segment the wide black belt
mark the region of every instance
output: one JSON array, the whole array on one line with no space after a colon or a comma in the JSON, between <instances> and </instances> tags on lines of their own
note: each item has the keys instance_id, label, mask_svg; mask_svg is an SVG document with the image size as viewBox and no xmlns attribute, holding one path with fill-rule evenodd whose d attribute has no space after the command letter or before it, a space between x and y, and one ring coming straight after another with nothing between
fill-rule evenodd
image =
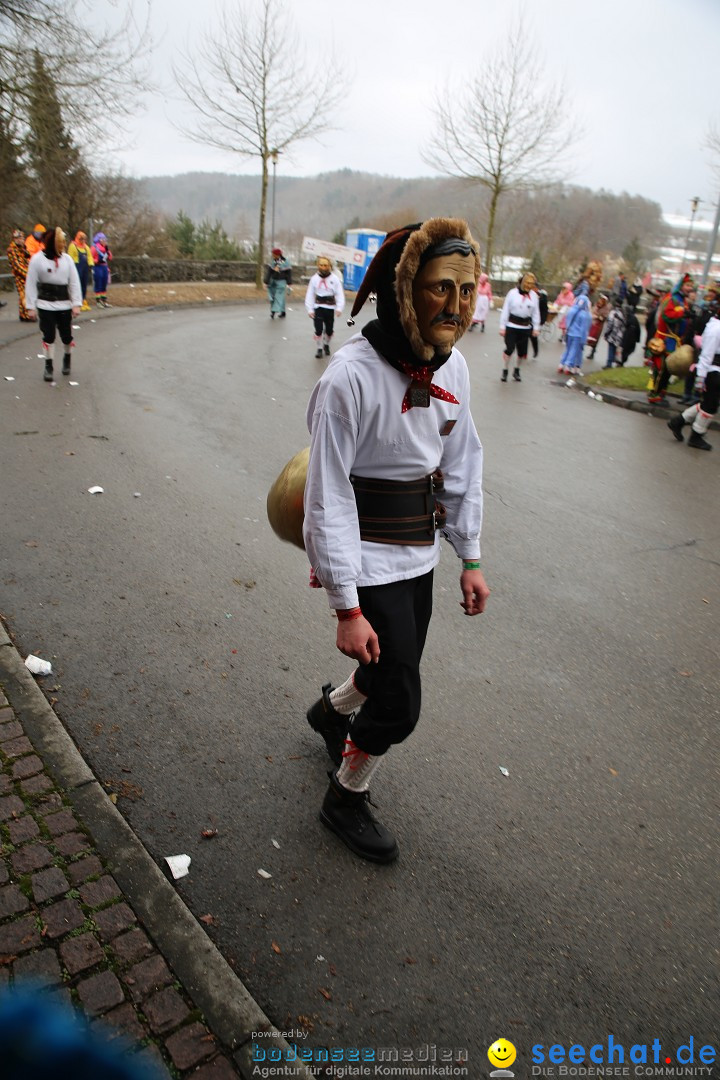
<instances>
[{"instance_id":1,"label":"wide black belt","mask_svg":"<svg viewBox=\"0 0 720 1080\"><path fill-rule=\"evenodd\" d=\"M355 494L361 538L369 542L421 546L430 546L434 544L436 531L444 527L446 519L445 507L436 500L436 492L444 490L442 474L438 468L435 473L409 482L394 481L350 475L350 480Z\"/></svg>"},{"instance_id":2,"label":"wide black belt","mask_svg":"<svg viewBox=\"0 0 720 1080\"><path fill-rule=\"evenodd\" d=\"M51 284L42 282L38 284L38 299L45 301L61 301L70 299L67 284Z\"/></svg>"},{"instance_id":3,"label":"wide black belt","mask_svg":"<svg viewBox=\"0 0 720 1080\"><path fill-rule=\"evenodd\" d=\"M508 323L513 324L517 324L523 328L532 328L532 317L523 317L512 315L509 316ZM509 328L513 328L511 325Z\"/></svg>"},{"instance_id":4,"label":"wide black belt","mask_svg":"<svg viewBox=\"0 0 720 1080\"><path fill-rule=\"evenodd\" d=\"M316 295L315 300L315 305L317 306L322 305L335 307L335 299L334 295L322 296Z\"/></svg>"}]
</instances>

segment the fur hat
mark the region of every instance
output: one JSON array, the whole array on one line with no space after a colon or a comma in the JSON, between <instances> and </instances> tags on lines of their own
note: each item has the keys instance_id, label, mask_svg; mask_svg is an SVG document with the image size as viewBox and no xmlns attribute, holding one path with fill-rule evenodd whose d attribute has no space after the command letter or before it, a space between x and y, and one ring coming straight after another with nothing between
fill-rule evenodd
<instances>
[{"instance_id":1,"label":"fur hat","mask_svg":"<svg viewBox=\"0 0 720 1080\"><path fill-rule=\"evenodd\" d=\"M413 284L418 270L455 240L458 251L467 248L474 257L474 279L476 287L481 270L478 248L465 221L457 218L430 218L426 222L408 225L390 232L369 265L352 307L350 325L372 292L377 296L377 319L385 333L394 337L404 337L409 344L415 358L422 363L428 363L435 358L435 349L420 336L413 300ZM472 306L465 312L456 338L463 334L472 321Z\"/></svg>"}]
</instances>

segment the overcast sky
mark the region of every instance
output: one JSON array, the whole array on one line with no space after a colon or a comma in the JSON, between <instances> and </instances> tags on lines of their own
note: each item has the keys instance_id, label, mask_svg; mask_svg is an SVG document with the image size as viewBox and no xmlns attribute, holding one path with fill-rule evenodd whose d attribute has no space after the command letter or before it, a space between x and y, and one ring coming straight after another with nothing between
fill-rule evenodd
<instances>
[{"instance_id":1,"label":"overcast sky","mask_svg":"<svg viewBox=\"0 0 720 1080\"><path fill-rule=\"evenodd\" d=\"M337 129L296 146L292 159L282 157L277 174L307 176L344 167L407 178L434 174L420 156L432 129L431 109L438 89L453 77L457 90L448 107L462 108L462 78L470 79L502 44L515 19L534 43L549 80L565 82L568 124L576 118L586 131L572 153L570 181L590 187L642 195L657 201L666 212L688 215L693 195L702 198L698 216L712 219L719 192L703 144L710 121L720 124L720 0L597 0L593 4L574 0L319 0L280 0L295 24L310 67L332 53L349 76L347 93L336 117ZM130 128L130 146L120 153L120 164L133 176L173 174L194 170L259 173L258 160L246 161L187 141L171 124L181 119L181 105L173 103L170 64L185 47L213 24L222 0L153 0L153 70L164 91L148 98L148 108ZM259 0L226 0L229 7L259 6Z\"/></svg>"}]
</instances>

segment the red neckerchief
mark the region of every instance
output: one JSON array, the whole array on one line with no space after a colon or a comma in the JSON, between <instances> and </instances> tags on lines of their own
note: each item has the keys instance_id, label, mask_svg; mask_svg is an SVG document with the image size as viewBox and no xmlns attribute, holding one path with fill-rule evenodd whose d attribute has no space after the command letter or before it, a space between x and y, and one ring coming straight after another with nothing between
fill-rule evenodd
<instances>
[{"instance_id":1,"label":"red neckerchief","mask_svg":"<svg viewBox=\"0 0 720 1080\"><path fill-rule=\"evenodd\" d=\"M441 387L433 384L432 380L435 373L432 367L427 366L417 367L400 361L400 366L405 375L411 378L411 382L405 394L402 404L402 414L413 408L415 403L411 402L411 391L416 390L424 391L428 394L427 407L429 407L429 398L432 397L456 404L460 403L452 394Z\"/></svg>"}]
</instances>

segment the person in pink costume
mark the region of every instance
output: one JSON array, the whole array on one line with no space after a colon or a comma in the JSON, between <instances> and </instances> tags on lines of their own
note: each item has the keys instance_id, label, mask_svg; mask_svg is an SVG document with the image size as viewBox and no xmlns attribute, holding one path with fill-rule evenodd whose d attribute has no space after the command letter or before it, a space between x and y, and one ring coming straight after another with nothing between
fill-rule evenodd
<instances>
[{"instance_id":1,"label":"person in pink costume","mask_svg":"<svg viewBox=\"0 0 720 1080\"><path fill-rule=\"evenodd\" d=\"M560 315L559 329L564 339L566 327L566 315L575 302L575 298L570 281L563 282L562 288L555 301L555 305Z\"/></svg>"},{"instance_id":2,"label":"person in pink costume","mask_svg":"<svg viewBox=\"0 0 720 1080\"><path fill-rule=\"evenodd\" d=\"M485 323L490 307L492 300L492 289L487 273L481 273L478 284L477 297L471 325L469 331L473 331L478 323L481 327L481 332L485 331Z\"/></svg>"}]
</instances>

